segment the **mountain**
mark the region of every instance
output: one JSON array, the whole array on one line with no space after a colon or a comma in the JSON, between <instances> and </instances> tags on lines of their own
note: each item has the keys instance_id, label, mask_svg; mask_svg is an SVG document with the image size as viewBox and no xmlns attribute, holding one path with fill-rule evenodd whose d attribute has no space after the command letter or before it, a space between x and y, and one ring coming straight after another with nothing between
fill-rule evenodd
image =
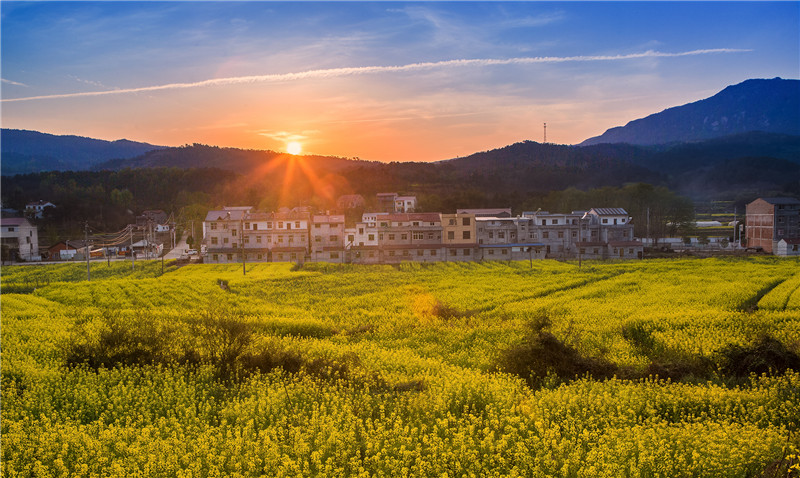
<instances>
[{"instance_id":1,"label":"mountain","mask_svg":"<svg viewBox=\"0 0 800 478\"><path fill-rule=\"evenodd\" d=\"M52 170L86 170L95 165L111 159L136 157L152 150L163 148L163 146L158 146L126 140L107 141L69 135L61 136L26 130L7 129L3 128L0 132L0 141L2 156L2 174L9 175Z\"/></svg>"},{"instance_id":2,"label":"mountain","mask_svg":"<svg viewBox=\"0 0 800 478\"><path fill-rule=\"evenodd\" d=\"M630 122L623 127L611 128L601 135L583 141L581 146L609 143L626 143L640 145L653 145L697 141L753 131L800 136L800 80L775 79L752 79L726 88L712 97L692 103L667 109L661 112Z\"/></svg>"},{"instance_id":3,"label":"mountain","mask_svg":"<svg viewBox=\"0 0 800 478\"><path fill-rule=\"evenodd\" d=\"M303 155L296 156L268 150L247 150L195 144L178 147L172 147L149 151L141 155L130 158L109 160L95 165L90 169L99 170L103 169L114 170L119 170L127 168L144 168L165 167L188 168L216 168L228 170L244 174L256 172L265 168L269 170L288 162L288 158L301 158L304 164L330 171L338 171L367 161L355 160L331 156Z\"/></svg>"}]
</instances>

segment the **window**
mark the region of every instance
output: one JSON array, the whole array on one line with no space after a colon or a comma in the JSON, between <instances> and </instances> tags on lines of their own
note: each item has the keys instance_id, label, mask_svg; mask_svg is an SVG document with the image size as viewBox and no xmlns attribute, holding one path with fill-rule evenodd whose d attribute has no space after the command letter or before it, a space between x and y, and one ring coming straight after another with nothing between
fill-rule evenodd
<instances>
[{"instance_id":1,"label":"window","mask_svg":"<svg viewBox=\"0 0 800 478\"><path fill-rule=\"evenodd\" d=\"M213 254L212 256L214 261L218 261L219 259L219 258L218 254Z\"/></svg>"},{"instance_id":2,"label":"window","mask_svg":"<svg viewBox=\"0 0 800 478\"><path fill-rule=\"evenodd\" d=\"M455 231L449 231L448 230L447 235L448 240L454 240L455 233L453 232Z\"/></svg>"},{"instance_id":3,"label":"window","mask_svg":"<svg viewBox=\"0 0 800 478\"><path fill-rule=\"evenodd\" d=\"M293 235L289 235L288 238L288 243L293 243L294 236Z\"/></svg>"},{"instance_id":4,"label":"window","mask_svg":"<svg viewBox=\"0 0 800 478\"><path fill-rule=\"evenodd\" d=\"M249 244L250 242L250 238L249 236L245 236L243 239L243 241L245 244Z\"/></svg>"},{"instance_id":5,"label":"window","mask_svg":"<svg viewBox=\"0 0 800 478\"><path fill-rule=\"evenodd\" d=\"M558 238L563 239L564 237L564 232L562 231L558 231Z\"/></svg>"},{"instance_id":6,"label":"window","mask_svg":"<svg viewBox=\"0 0 800 478\"><path fill-rule=\"evenodd\" d=\"M614 218L613 223L615 226L618 222L618 219L616 218Z\"/></svg>"},{"instance_id":7,"label":"window","mask_svg":"<svg viewBox=\"0 0 800 478\"><path fill-rule=\"evenodd\" d=\"M267 236L267 241L268 243L272 243L272 236Z\"/></svg>"},{"instance_id":8,"label":"window","mask_svg":"<svg viewBox=\"0 0 800 478\"><path fill-rule=\"evenodd\" d=\"M455 249L449 249L449 255L452 256L457 256L457 250Z\"/></svg>"},{"instance_id":9,"label":"window","mask_svg":"<svg viewBox=\"0 0 800 478\"><path fill-rule=\"evenodd\" d=\"M470 226L471 222L470 218L466 217L468 218L462 218L462 225L465 226Z\"/></svg>"},{"instance_id":10,"label":"window","mask_svg":"<svg viewBox=\"0 0 800 478\"><path fill-rule=\"evenodd\" d=\"M432 240L434 238L434 234L429 232L427 236L429 240Z\"/></svg>"},{"instance_id":11,"label":"window","mask_svg":"<svg viewBox=\"0 0 800 478\"><path fill-rule=\"evenodd\" d=\"M283 236L278 236L278 243L283 243L283 238L284 240Z\"/></svg>"},{"instance_id":12,"label":"window","mask_svg":"<svg viewBox=\"0 0 800 478\"><path fill-rule=\"evenodd\" d=\"M470 249L463 249L463 251L462 251L464 256L469 256L470 254Z\"/></svg>"},{"instance_id":13,"label":"window","mask_svg":"<svg viewBox=\"0 0 800 478\"><path fill-rule=\"evenodd\" d=\"M549 232L545 231L546 232L542 232L542 238L544 239L548 239L549 237Z\"/></svg>"},{"instance_id":14,"label":"window","mask_svg":"<svg viewBox=\"0 0 800 478\"><path fill-rule=\"evenodd\" d=\"M262 236L258 235L256 237L256 241L257 243L261 243L262 241Z\"/></svg>"},{"instance_id":15,"label":"window","mask_svg":"<svg viewBox=\"0 0 800 478\"><path fill-rule=\"evenodd\" d=\"M423 240L424 238L424 233L420 232L416 232L412 233L412 238L415 240Z\"/></svg>"},{"instance_id":16,"label":"window","mask_svg":"<svg viewBox=\"0 0 800 478\"><path fill-rule=\"evenodd\" d=\"M408 234L404 233L405 234L401 234L401 240L407 240L408 236Z\"/></svg>"},{"instance_id":17,"label":"window","mask_svg":"<svg viewBox=\"0 0 800 478\"><path fill-rule=\"evenodd\" d=\"M283 227L283 222L278 222L277 224L277 228L282 229Z\"/></svg>"},{"instance_id":18,"label":"window","mask_svg":"<svg viewBox=\"0 0 800 478\"><path fill-rule=\"evenodd\" d=\"M272 222L267 222L267 229L271 229L272 227Z\"/></svg>"},{"instance_id":19,"label":"window","mask_svg":"<svg viewBox=\"0 0 800 478\"><path fill-rule=\"evenodd\" d=\"M210 225L210 229L212 230L216 230L217 228L217 224L215 222L211 222Z\"/></svg>"},{"instance_id":20,"label":"window","mask_svg":"<svg viewBox=\"0 0 800 478\"><path fill-rule=\"evenodd\" d=\"M437 251L435 250L431 250L430 253L431 256L435 256L437 255Z\"/></svg>"},{"instance_id":21,"label":"window","mask_svg":"<svg viewBox=\"0 0 800 478\"><path fill-rule=\"evenodd\" d=\"M231 235L235 237L237 235L237 231L238 230L234 229L231 231Z\"/></svg>"},{"instance_id":22,"label":"window","mask_svg":"<svg viewBox=\"0 0 800 478\"><path fill-rule=\"evenodd\" d=\"M580 248L580 252L581 254L585 254L585 248Z\"/></svg>"},{"instance_id":23,"label":"window","mask_svg":"<svg viewBox=\"0 0 800 478\"><path fill-rule=\"evenodd\" d=\"M233 243L232 246L235 250L238 246L238 243Z\"/></svg>"},{"instance_id":24,"label":"window","mask_svg":"<svg viewBox=\"0 0 800 478\"><path fill-rule=\"evenodd\" d=\"M295 228L298 229L301 227L301 226L299 221L295 221Z\"/></svg>"},{"instance_id":25,"label":"window","mask_svg":"<svg viewBox=\"0 0 800 478\"><path fill-rule=\"evenodd\" d=\"M388 237L389 240L391 241L395 240L395 234L389 234Z\"/></svg>"},{"instance_id":26,"label":"window","mask_svg":"<svg viewBox=\"0 0 800 478\"><path fill-rule=\"evenodd\" d=\"M386 222L381 222L380 225L382 227L388 227L388 223Z\"/></svg>"},{"instance_id":27,"label":"window","mask_svg":"<svg viewBox=\"0 0 800 478\"><path fill-rule=\"evenodd\" d=\"M286 229L291 230L292 228L292 227L291 223L287 222L286 225Z\"/></svg>"},{"instance_id":28,"label":"window","mask_svg":"<svg viewBox=\"0 0 800 478\"><path fill-rule=\"evenodd\" d=\"M431 226L435 226L435 222L430 222L429 225Z\"/></svg>"},{"instance_id":29,"label":"window","mask_svg":"<svg viewBox=\"0 0 800 478\"><path fill-rule=\"evenodd\" d=\"M504 248L504 249L501 250L501 254L506 255L508 254L508 250Z\"/></svg>"},{"instance_id":30,"label":"window","mask_svg":"<svg viewBox=\"0 0 800 478\"><path fill-rule=\"evenodd\" d=\"M258 225L257 223L253 223L252 226L252 230L258 230Z\"/></svg>"},{"instance_id":31,"label":"window","mask_svg":"<svg viewBox=\"0 0 800 478\"><path fill-rule=\"evenodd\" d=\"M218 243L218 238L216 237L212 237L211 240L211 244L213 245L217 245Z\"/></svg>"},{"instance_id":32,"label":"window","mask_svg":"<svg viewBox=\"0 0 800 478\"><path fill-rule=\"evenodd\" d=\"M395 255L395 251L391 250L390 252L389 250L389 255L390 257L394 257Z\"/></svg>"},{"instance_id":33,"label":"window","mask_svg":"<svg viewBox=\"0 0 800 478\"><path fill-rule=\"evenodd\" d=\"M467 240L471 239L471 232L469 231L462 231L462 239Z\"/></svg>"},{"instance_id":34,"label":"window","mask_svg":"<svg viewBox=\"0 0 800 478\"><path fill-rule=\"evenodd\" d=\"M558 219L553 219L552 222L553 225L557 225L558 223Z\"/></svg>"},{"instance_id":35,"label":"window","mask_svg":"<svg viewBox=\"0 0 800 478\"><path fill-rule=\"evenodd\" d=\"M546 219L542 219L542 225L546 225L547 224L547 220Z\"/></svg>"},{"instance_id":36,"label":"window","mask_svg":"<svg viewBox=\"0 0 800 478\"><path fill-rule=\"evenodd\" d=\"M257 258L258 260L262 260L263 259L263 255L261 254L257 254Z\"/></svg>"},{"instance_id":37,"label":"window","mask_svg":"<svg viewBox=\"0 0 800 478\"><path fill-rule=\"evenodd\" d=\"M225 237L224 239L223 237L223 243L226 244L229 242L229 238Z\"/></svg>"},{"instance_id":38,"label":"window","mask_svg":"<svg viewBox=\"0 0 800 478\"><path fill-rule=\"evenodd\" d=\"M354 242L355 236L353 234L349 234L347 239L349 243L350 243Z\"/></svg>"},{"instance_id":39,"label":"window","mask_svg":"<svg viewBox=\"0 0 800 478\"><path fill-rule=\"evenodd\" d=\"M339 257L339 253L337 252L330 252L330 258L333 259L338 259Z\"/></svg>"},{"instance_id":40,"label":"window","mask_svg":"<svg viewBox=\"0 0 800 478\"><path fill-rule=\"evenodd\" d=\"M375 252L373 251L369 251L368 253L368 257L373 258L375 256Z\"/></svg>"},{"instance_id":41,"label":"window","mask_svg":"<svg viewBox=\"0 0 800 478\"><path fill-rule=\"evenodd\" d=\"M227 223L223 223L223 229L226 230L230 227L229 226Z\"/></svg>"},{"instance_id":42,"label":"window","mask_svg":"<svg viewBox=\"0 0 800 478\"><path fill-rule=\"evenodd\" d=\"M413 226L418 226L420 225L419 221L416 221L412 222Z\"/></svg>"},{"instance_id":43,"label":"window","mask_svg":"<svg viewBox=\"0 0 800 478\"><path fill-rule=\"evenodd\" d=\"M593 251L594 254L598 254L599 253L599 249L598 248L594 248Z\"/></svg>"},{"instance_id":44,"label":"window","mask_svg":"<svg viewBox=\"0 0 800 478\"><path fill-rule=\"evenodd\" d=\"M577 236L577 231L572 230L574 231L571 232L571 236L572 238L576 238Z\"/></svg>"},{"instance_id":45,"label":"window","mask_svg":"<svg viewBox=\"0 0 800 478\"><path fill-rule=\"evenodd\" d=\"M314 239L315 242L318 243L322 241L322 237L320 236L315 236Z\"/></svg>"},{"instance_id":46,"label":"window","mask_svg":"<svg viewBox=\"0 0 800 478\"><path fill-rule=\"evenodd\" d=\"M359 235L363 235L364 233L364 229L363 227L358 229L358 233Z\"/></svg>"},{"instance_id":47,"label":"window","mask_svg":"<svg viewBox=\"0 0 800 478\"><path fill-rule=\"evenodd\" d=\"M297 253L292 252L291 254L290 252L290 260L296 260L297 258Z\"/></svg>"},{"instance_id":48,"label":"window","mask_svg":"<svg viewBox=\"0 0 800 478\"><path fill-rule=\"evenodd\" d=\"M329 241L334 242L338 242L338 235L332 235L329 237Z\"/></svg>"},{"instance_id":49,"label":"window","mask_svg":"<svg viewBox=\"0 0 800 478\"><path fill-rule=\"evenodd\" d=\"M403 250L403 256L409 256L409 251L407 250Z\"/></svg>"},{"instance_id":50,"label":"window","mask_svg":"<svg viewBox=\"0 0 800 478\"><path fill-rule=\"evenodd\" d=\"M284 254L282 253L278 253L278 260L281 261L284 259Z\"/></svg>"},{"instance_id":51,"label":"window","mask_svg":"<svg viewBox=\"0 0 800 478\"><path fill-rule=\"evenodd\" d=\"M488 251L488 255L494 255L494 249L489 249Z\"/></svg>"},{"instance_id":52,"label":"window","mask_svg":"<svg viewBox=\"0 0 800 478\"><path fill-rule=\"evenodd\" d=\"M423 256L424 252L422 249L418 249L420 250L417 250L417 256Z\"/></svg>"},{"instance_id":53,"label":"window","mask_svg":"<svg viewBox=\"0 0 800 478\"><path fill-rule=\"evenodd\" d=\"M449 218L448 224L452 226L455 225L456 225L456 219L452 218L450 220Z\"/></svg>"},{"instance_id":54,"label":"window","mask_svg":"<svg viewBox=\"0 0 800 478\"><path fill-rule=\"evenodd\" d=\"M319 223L315 224L314 225L315 229L317 229L321 228L321 224L317 224Z\"/></svg>"},{"instance_id":55,"label":"window","mask_svg":"<svg viewBox=\"0 0 800 478\"><path fill-rule=\"evenodd\" d=\"M245 223L244 228L245 229L250 229L250 223Z\"/></svg>"},{"instance_id":56,"label":"window","mask_svg":"<svg viewBox=\"0 0 800 478\"><path fill-rule=\"evenodd\" d=\"M228 261L231 261L233 259L232 254L226 254L226 257Z\"/></svg>"},{"instance_id":57,"label":"window","mask_svg":"<svg viewBox=\"0 0 800 478\"><path fill-rule=\"evenodd\" d=\"M633 254L633 252L634 252L632 248L629 249L629 254Z\"/></svg>"},{"instance_id":58,"label":"window","mask_svg":"<svg viewBox=\"0 0 800 478\"><path fill-rule=\"evenodd\" d=\"M533 232L530 234L530 238L532 239L536 239L538 238L538 234L537 232Z\"/></svg>"},{"instance_id":59,"label":"window","mask_svg":"<svg viewBox=\"0 0 800 478\"><path fill-rule=\"evenodd\" d=\"M368 237L368 241L374 241L375 239L375 235L373 234L369 234Z\"/></svg>"},{"instance_id":60,"label":"window","mask_svg":"<svg viewBox=\"0 0 800 478\"><path fill-rule=\"evenodd\" d=\"M384 240L384 235L385 234L381 233L379 235L379 240L382 241Z\"/></svg>"},{"instance_id":61,"label":"window","mask_svg":"<svg viewBox=\"0 0 800 478\"><path fill-rule=\"evenodd\" d=\"M499 231L497 235L498 237L498 239L504 239L505 237L505 232L503 231Z\"/></svg>"},{"instance_id":62,"label":"window","mask_svg":"<svg viewBox=\"0 0 800 478\"><path fill-rule=\"evenodd\" d=\"M490 232L488 233L489 239L493 239L494 237L494 233L492 232Z\"/></svg>"},{"instance_id":63,"label":"window","mask_svg":"<svg viewBox=\"0 0 800 478\"><path fill-rule=\"evenodd\" d=\"M602 218L602 223L604 224L608 224L608 220L609 219L605 218L603 220Z\"/></svg>"}]
</instances>

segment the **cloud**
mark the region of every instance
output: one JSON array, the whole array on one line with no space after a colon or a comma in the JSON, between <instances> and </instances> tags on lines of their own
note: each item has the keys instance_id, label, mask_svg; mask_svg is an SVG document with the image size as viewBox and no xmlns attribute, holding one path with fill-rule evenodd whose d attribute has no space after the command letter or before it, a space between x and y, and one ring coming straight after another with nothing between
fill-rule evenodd
<instances>
[{"instance_id":1,"label":"cloud","mask_svg":"<svg viewBox=\"0 0 800 478\"><path fill-rule=\"evenodd\" d=\"M2 82L3 83L17 86L28 87L28 85L21 83L5 79L6 78L1 78L3 79L0 79Z\"/></svg>"},{"instance_id":2,"label":"cloud","mask_svg":"<svg viewBox=\"0 0 800 478\"><path fill-rule=\"evenodd\" d=\"M295 133L284 131L275 131L263 130L256 133L274 140L283 142L298 141L306 140L311 135L319 132L312 130L303 131L300 133Z\"/></svg>"},{"instance_id":3,"label":"cloud","mask_svg":"<svg viewBox=\"0 0 800 478\"><path fill-rule=\"evenodd\" d=\"M168 90L272 82L288 82L309 79L322 79L383 73L398 73L458 67L478 67L576 62L617 61L654 58L668 58L725 53L739 53L753 51L749 49L723 49L708 49L671 53L650 50L639 53L617 55L550 57L530 57L499 59L461 59L416 63L394 66L366 66L310 70L302 72L221 78L188 83L173 83L161 85L121 89L48 95L3 99L2 102L14 102L127 94Z\"/></svg>"}]
</instances>

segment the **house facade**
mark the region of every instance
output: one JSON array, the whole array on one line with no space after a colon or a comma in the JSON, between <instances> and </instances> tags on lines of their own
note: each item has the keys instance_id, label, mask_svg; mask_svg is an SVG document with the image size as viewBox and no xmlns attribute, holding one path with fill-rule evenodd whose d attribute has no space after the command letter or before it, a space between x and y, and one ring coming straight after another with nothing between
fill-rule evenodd
<instances>
[{"instance_id":1,"label":"house facade","mask_svg":"<svg viewBox=\"0 0 800 478\"><path fill-rule=\"evenodd\" d=\"M37 218L38 219L43 218L46 208L54 208L56 205L48 201L41 200L29 203L25 207L25 215L29 217Z\"/></svg>"},{"instance_id":2,"label":"house facade","mask_svg":"<svg viewBox=\"0 0 800 478\"><path fill-rule=\"evenodd\" d=\"M746 239L748 248L762 248L766 253L776 253L778 244L782 239L791 240L800 238L800 200L780 197L778 198L759 198L746 205Z\"/></svg>"},{"instance_id":3,"label":"house facade","mask_svg":"<svg viewBox=\"0 0 800 478\"><path fill-rule=\"evenodd\" d=\"M40 261L41 257L39 252L38 237L38 229L25 218L2 218L0 225L0 241L4 260Z\"/></svg>"},{"instance_id":4,"label":"house facade","mask_svg":"<svg viewBox=\"0 0 800 478\"><path fill-rule=\"evenodd\" d=\"M204 242L206 248L205 261L210 263L251 262L289 262L379 263L502 260L527 260L547 258L572 259L625 259L642 258L642 243L633 237L633 226L625 210L616 208L600 208L569 213L553 213L538 211L512 217L507 209L460 211L454 214L366 212L353 227L345 227L345 216L340 214L314 214L308 208L283 209L277 212L255 212L246 207L226 208L209 212L203 224ZM488 211L499 212L502 216L490 216Z\"/></svg>"}]
</instances>

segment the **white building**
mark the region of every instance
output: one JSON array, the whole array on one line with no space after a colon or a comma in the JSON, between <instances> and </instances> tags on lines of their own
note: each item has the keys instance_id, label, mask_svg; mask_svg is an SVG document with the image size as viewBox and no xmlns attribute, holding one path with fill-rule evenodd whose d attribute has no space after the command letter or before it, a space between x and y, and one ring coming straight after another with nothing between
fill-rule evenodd
<instances>
[{"instance_id":1,"label":"white building","mask_svg":"<svg viewBox=\"0 0 800 478\"><path fill-rule=\"evenodd\" d=\"M39 200L39 201L28 203L25 208L25 215L36 218L43 218L45 208L51 207L55 207L55 205L48 201Z\"/></svg>"},{"instance_id":2,"label":"white building","mask_svg":"<svg viewBox=\"0 0 800 478\"><path fill-rule=\"evenodd\" d=\"M18 259L24 261L40 261L41 257L39 253L38 238L38 231L37 227L24 218L2 218L0 228L0 242L1 240L4 256L7 252L9 258L13 260Z\"/></svg>"}]
</instances>

